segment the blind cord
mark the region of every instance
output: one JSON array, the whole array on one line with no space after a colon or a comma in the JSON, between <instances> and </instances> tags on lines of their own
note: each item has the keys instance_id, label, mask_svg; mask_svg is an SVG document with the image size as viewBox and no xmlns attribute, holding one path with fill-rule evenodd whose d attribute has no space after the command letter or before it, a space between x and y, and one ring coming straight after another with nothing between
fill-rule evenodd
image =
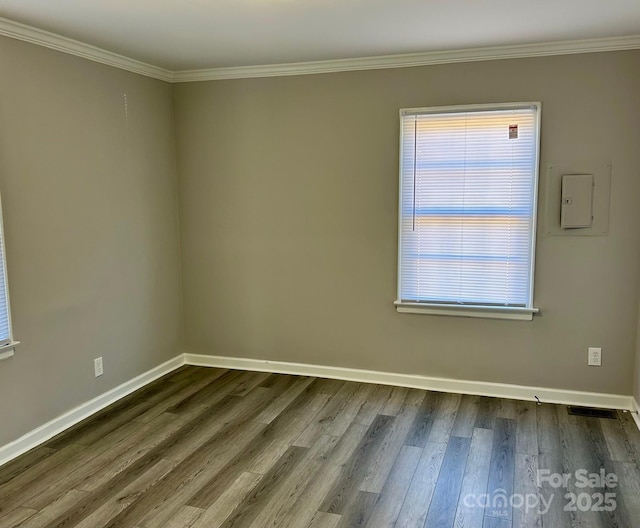
<instances>
[{"instance_id":1,"label":"blind cord","mask_svg":"<svg viewBox=\"0 0 640 528\"><path fill-rule=\"evenodd\" d=\"M417 117L414 120L414 145L413 168L413 203L412 226L412 231L415 232L416 226L416 184L417 150Z\"/></svg>"}]
</instances>

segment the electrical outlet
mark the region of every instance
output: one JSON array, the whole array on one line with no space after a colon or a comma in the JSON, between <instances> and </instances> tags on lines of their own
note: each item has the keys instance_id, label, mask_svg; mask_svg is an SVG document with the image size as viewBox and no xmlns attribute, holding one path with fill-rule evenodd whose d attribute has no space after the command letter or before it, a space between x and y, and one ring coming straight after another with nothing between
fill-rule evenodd
<instances>
[{"instance_id":1,"label":"electrical outlet","mask_svg":"<svg viewBox=\"0 0 640 528\"><path fill-rule=\"evenodd\" d=\"M104 372L103 369L103 361L102 356L98 358L94 359L94 369L95 377L97 377L102 376Z\"/></svg>"},{"instance_id":2,"label":"electrical outlet","mask_svg":"<svg viewBox=\"0 0 640 528\"><path fill-rule=\"evenodd\" d=\"M602 349L598 347L588 347L588 366L601 366L602 353Z\"/></svg>"}]
</instances>

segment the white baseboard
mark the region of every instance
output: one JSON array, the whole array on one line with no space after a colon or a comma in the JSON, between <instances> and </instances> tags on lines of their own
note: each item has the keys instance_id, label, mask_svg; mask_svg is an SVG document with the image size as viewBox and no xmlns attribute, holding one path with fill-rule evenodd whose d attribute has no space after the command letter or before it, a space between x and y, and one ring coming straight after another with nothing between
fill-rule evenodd
<instances>
[{"instance_id":1,"label":"white baseboard","mask_svg":"<svg viewBox=\"0 0 640 528\"><path fill-rule=\"evenodd\" d=\"M636 424L640 431L640 405L636 399L632 397L632 415Z\"/></svg>"},{"instance_id":2,"label":"white baseboard","mask_svg":"<svg viewBox=\"0 0 640 528\"><path fill-rule=\"evenodd\" d=\"M407 387L429 390L534 401L536 396L543 402L605 408L613 408L639 411L640 406L633 396L565 390L497 383L460 380L329 366L195 354L182 354L120 385L50 421L8 444L0 447L0 466L35 447L124 397L185 364L203 366L310 376ZM640 429L640 416L635 412L633 416Z\"/></svg>"},{"instance_id":3,"label":"white baseboard","mask_svg":"<svg viewBox=\"0 0 640 528\"><path fill-rule=\"evenodd\" d=\"M184 355L182 354L116 387L46 423L8 444L0 447L0 465L34 448L58 434L115 402L184 364Z\"/></svg>"},{"instance_id":4,"label":"white baseboard","mask_svg":"<svg viewBox=\"0 0 640 528\"><path fill-rule=\"evenodd\" d=\"M604 408L610 408L631 410L633 405L633 396L586 392L508 384L429 377L416 375L337 367L263 360L192 354L186 353L185 364L193 365L237 369L330 378L361 382L391 385L437 391L535 401L536 395L542 402Z\"/></svg>"}]
</instances>

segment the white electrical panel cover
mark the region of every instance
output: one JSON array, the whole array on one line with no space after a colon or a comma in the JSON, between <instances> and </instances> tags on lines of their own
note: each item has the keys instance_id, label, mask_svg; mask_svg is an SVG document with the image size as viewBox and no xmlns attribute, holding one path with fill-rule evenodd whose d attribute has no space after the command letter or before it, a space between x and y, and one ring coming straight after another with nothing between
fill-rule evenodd
<instances>
[{"instance_id":1,"label":"white electrical panel cover","mask_svg":"<svg viewBox=\"0 0 640 528\"><path fill-rule=\"evenodd\" d=\"M594 179L593 174L562 174L561 203L561 227L565 229L590 228L593 224L593 201Z\"/></svg>"},{"instance_id":2,"label":"white electrical panel cover","mask_svg":"<svg viewBox=\"0 0 640 528\"><path fill-rule=\"evenodd\" d=\"M543 199L544 209L540 211L545 216L544 229L546 234L550 236L579 236L583 237L608 236L609 226L610 196L612 176L612 164L610 160L587 156L583 158L578 158L567 161L557 160L546 165L546 174L541 175L541 188L544 195ZM571 187L573 176L584 176L592 181L592 195L589 201L588 190L584 187L585 200L581 199L583 193L577 194L565 186L565 198L571 198L571 204L566 204L563 208L563 179L568 176L566 184ZM586 210L591 203L591 220L583 210L576 211L576 199L582 204L587 203ZM572 220L569 216L574 213L580 213L581 221ZM563 211L565 224L576 226L572 227L562 227ZM573 207L573 213L569 214L569 207ZM576 227L584 223L586 227ZM588 187L586 183L578 184Z\"/></svg>"}]
</instances>

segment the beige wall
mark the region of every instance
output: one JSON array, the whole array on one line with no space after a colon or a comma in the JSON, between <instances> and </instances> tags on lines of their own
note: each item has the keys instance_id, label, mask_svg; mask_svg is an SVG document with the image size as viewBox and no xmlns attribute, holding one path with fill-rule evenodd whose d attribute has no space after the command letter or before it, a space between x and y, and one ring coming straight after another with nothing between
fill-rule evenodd
<instances>
[{"instance_id":1,"label":"beige wall","mask_svg":"<svg viewBox=\"0 0 640 528\"><path fill-rule=\"evenodd\" d=\"M14 358L0 363L0 446L62 413L182 352L183 346L179 234L182 240L186 346L188 352L302 362L459 378L628 394L632 392L640 291L640 148L640 51L308 76L195 83L174 86L3 37L0 41L0 177L15 335L22 343ZM576 170L587 170L611 159L614 165L609 237L546 237L540 213L535 303L543 313L532 322L495 321L399 314L395 312L397 220L398 109L403 107L509 101L543 101L542 164L575 164ZM587 346L604 347L602 368L586 367ZM93 378L93 357L104 356L105 376ZM176 115L179 190L174 155L173 110ZM541 171L541 212L545 210L545 170ZM181 229L179 233L177 199L180 203Z\"/></svg>"},{"instance_id":2,"label":"beige wall","mask_svg":"<svg viewBox=\"0 0 640 528\"><path fill-rule=\"evenodd\" d=\"M636 355L635 364L633 385L634 391L634 396L636 404L640 404L640 319L639 317L638 326L638 334L636 348Z\"/></svg>"},{"instance_id":3,"label":"beige wall","mask_svg":"<svg viewBox=\"0 0 640 528\"><path fill-rule=\"evenodd\" d=\"M640 145L640 52L635 51L306 76L222 81L179 85L174 87L176 115L187 351L198 353L302 362L456 378L626 394L632 392L640 284ZM548 163L573 165L576 171L589 171L609 160L614 163L609 236L605 237L553 237L543 234L544 214L539 217L535 299L543 314L530 323L398 314L394 309L396 277L398 142L398 109L405 107L530 100L543 101L540 212L545 210L545 172ZM588 345L603 347L603 367L595 368L586 365Z\"/></svg>"},{"instance_id":4,"label":"beige wall","mask_svg":"<svg viewBox=\"0 0 640 528\"><path fill-rule=\"evenodd\" d=\"M0 189L3 201L9 278L15 337L22 342L14 358L0 363L0 446L58 415L159 364L182 352L182 321L171 85L17 41L0 37ZM93 357L104 357L105 375L96 379L93 375ZM124 93L128 100L128 118L124 110Z\"/></svg>"}]
</instances>

